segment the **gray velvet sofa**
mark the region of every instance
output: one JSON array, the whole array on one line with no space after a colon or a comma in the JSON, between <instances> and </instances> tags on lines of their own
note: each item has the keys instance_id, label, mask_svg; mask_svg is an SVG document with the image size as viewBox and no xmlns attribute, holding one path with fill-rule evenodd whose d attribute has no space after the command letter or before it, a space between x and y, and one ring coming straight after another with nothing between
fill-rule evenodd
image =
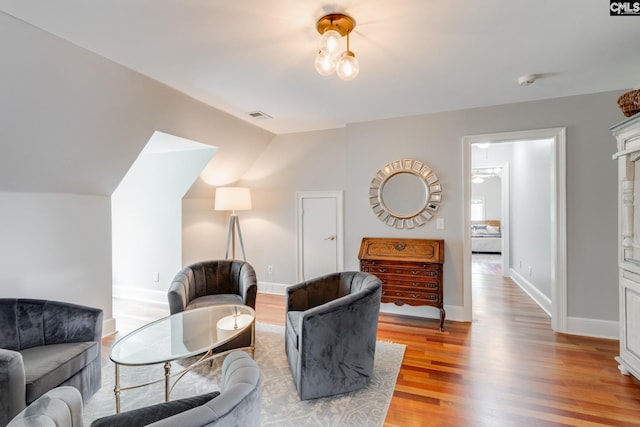
<instances>
[{"instance_id":1,"label":"gray velvet sofa","mask_svg":"<svg viewBox=\"0 0 640 427\"><path fill-rule=\"evenodd\" d=\"M248 262L236 260L213 260L195 263L185 267L176 274L168 290L168 301L171 315L172 314L195 308L219 304L243 304L255 309L257 290L257 280L255 271ZM248 347L251 343L251 330L248 330L241 335L216 349L215 352L220 352L242 347Z\"/></svg>"},{"instance_id":2,"label":"gray velvet sofa","mask_svg":"<svg viewBox=\"0 0 640 427\"><path fill-rule=\"evenodd\" d=\"M286 312L285 349L291 372L301 400L305 400L353 391L367 386L373 371L378 320L381 297L381 282L376 276L362 272L343 272L323 276L288 287L286 294Z\"/></svg>"},{"instance_id":3,"label":"gray velvet sofa","mask_svg":"<svg viewBox=\"0 0 640 427\"><path fill-rule=\"evenodd\" d=\"M246 353L242 351L235 351L228 354L223 361L221 372L220 391L188 398L150 406L99 419L92 423L90 427L134 427L147 425L154 427L196 427L207 426L230 427L257 427L261 425L261 400L262 392L261 371L253 359Z\"/></svg>"},{"instance_id":4,"label":"gray velvet sofa","mask_svg":"<svg viewBox=\"0 0 640 427\"><path fill-rule=\"evenodd\" d=\"M0 299L0 426L4 425L29 404L53 388L63 385L76 387L86 400L101 387L101 362L102 310L63 302L28 299Z\"/></svg>"}]
</instances>

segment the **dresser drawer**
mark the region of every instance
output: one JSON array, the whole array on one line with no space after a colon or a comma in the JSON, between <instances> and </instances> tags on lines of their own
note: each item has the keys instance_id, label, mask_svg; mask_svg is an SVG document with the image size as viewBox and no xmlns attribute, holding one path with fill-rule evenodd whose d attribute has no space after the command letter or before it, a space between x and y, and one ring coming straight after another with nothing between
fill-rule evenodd
<instances>
[{"instance_id":1,"label":"dresser drawer","mask_svg":"<svg viewBox=\"0 0 640 427\"><path fill-rule=\"evenodd\" d=\"M415 290L423 292L439 292L441 288L441 283L437 280L411 280L411 278L404 278L400 280L395 278L386 277L381 277L379 276L384 288L398 288L410 291Z\"/></svg>"},{"instance_id":2,"label":"dresser drawer","mask_svg":"<svg viewBox=\"0 0 640 427\"><path fill-rule=\"evenodd\" d=\"M440 306L441 302L440 294L436 293L408 292L393 289L391 290L383 289L381 300L384 303L393 303L397 305L409 304L410 305L425 305Z\"/></svg>"},{"instance_id":3,"label":"dresser drawer","mask_svg":"<svg viewBox=\"0 0 640 427\"><path fill-rule=\"evenodd\" d=\"M361 262L361 270L375 275L379 275L383 274L388 275L410 276L423 277L440 278L442 269L440 264L431 264L399 263L394 265L392 264L378 264Z\"/></svg>"}]
</instances>

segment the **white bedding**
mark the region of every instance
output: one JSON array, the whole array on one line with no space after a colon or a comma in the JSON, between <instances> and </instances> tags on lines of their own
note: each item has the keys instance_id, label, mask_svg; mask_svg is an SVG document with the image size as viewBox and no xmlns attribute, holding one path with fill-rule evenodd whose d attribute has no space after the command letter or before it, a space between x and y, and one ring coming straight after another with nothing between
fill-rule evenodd
<instances>
[{"instance_id":1,"label":"white bedding","mask_svg":"<svg viewBox=\"0 0 640 427\"><path fill-rule=\"evenodd\" d=\"M485 253L501 253L502 249L501 232L499 225L479 224L472 224L472 252Z\"/></svg>"},{"instance_id":2,"label":"white bedding","mask_svg":"<svg viewBox=\"0 0 640 427\"><path fill-rule=\"evenodd\" d=\"M472 237L472 252L487 253L487 252L496 253L501 253L502 249L502 244L501 237L489 237L483 236L481 237Z\"/></svg>"}]
</instances>

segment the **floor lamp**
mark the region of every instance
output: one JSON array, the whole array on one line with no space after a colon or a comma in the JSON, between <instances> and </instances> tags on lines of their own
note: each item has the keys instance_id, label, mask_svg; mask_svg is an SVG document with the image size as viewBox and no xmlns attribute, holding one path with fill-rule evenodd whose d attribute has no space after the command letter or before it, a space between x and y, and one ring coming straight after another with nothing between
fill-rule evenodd
<instances>
[{"instance_id":1,"label":"floor lamp","mask_svg":"<svg viewBox=\"0 0 640 427\"><path fill-rule=\"evenodd\" d=\"M237 232L243 257L246 262L246 257L244 247L240 226L238 215L236 213L237 210L247 210L251 209L251 198L249 188L239 187L221 187L216 189L215 198L215 204L214 209L218 211L232 211L229 220L229 225L226 250L225 259L229 259L229 251L231 248L231 259L235 259L235 250L236 232Z\"/></svg>"}]
</instances>

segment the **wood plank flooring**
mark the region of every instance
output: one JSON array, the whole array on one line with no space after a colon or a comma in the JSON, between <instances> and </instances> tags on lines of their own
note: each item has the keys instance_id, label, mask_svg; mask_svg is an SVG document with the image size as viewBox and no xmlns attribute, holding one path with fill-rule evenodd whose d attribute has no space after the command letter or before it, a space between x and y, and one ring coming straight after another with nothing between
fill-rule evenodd
<instances>
[{"instance_id":1,"label":"wood plank flooring","mask_svg":"<svg viewBox=\"0 0 640 427\"><path fill-rule=\"evenodd\" d=\"M445 332L439 332L437 320L380 314L378 338L408 345L385 423L386 427L439 426L640 426L640 382L631 377L621 375L613 358L618 355L618 341L580 337L555 333L551 330L550 319L525 293L510 280L497 275L474 273L474 321L470 323L445 321ZM257 321L284 326L284 297L259 293L257 301ZM104 345L107 353L112 341L107 340Z\"/></svg>"}]
</instances>

